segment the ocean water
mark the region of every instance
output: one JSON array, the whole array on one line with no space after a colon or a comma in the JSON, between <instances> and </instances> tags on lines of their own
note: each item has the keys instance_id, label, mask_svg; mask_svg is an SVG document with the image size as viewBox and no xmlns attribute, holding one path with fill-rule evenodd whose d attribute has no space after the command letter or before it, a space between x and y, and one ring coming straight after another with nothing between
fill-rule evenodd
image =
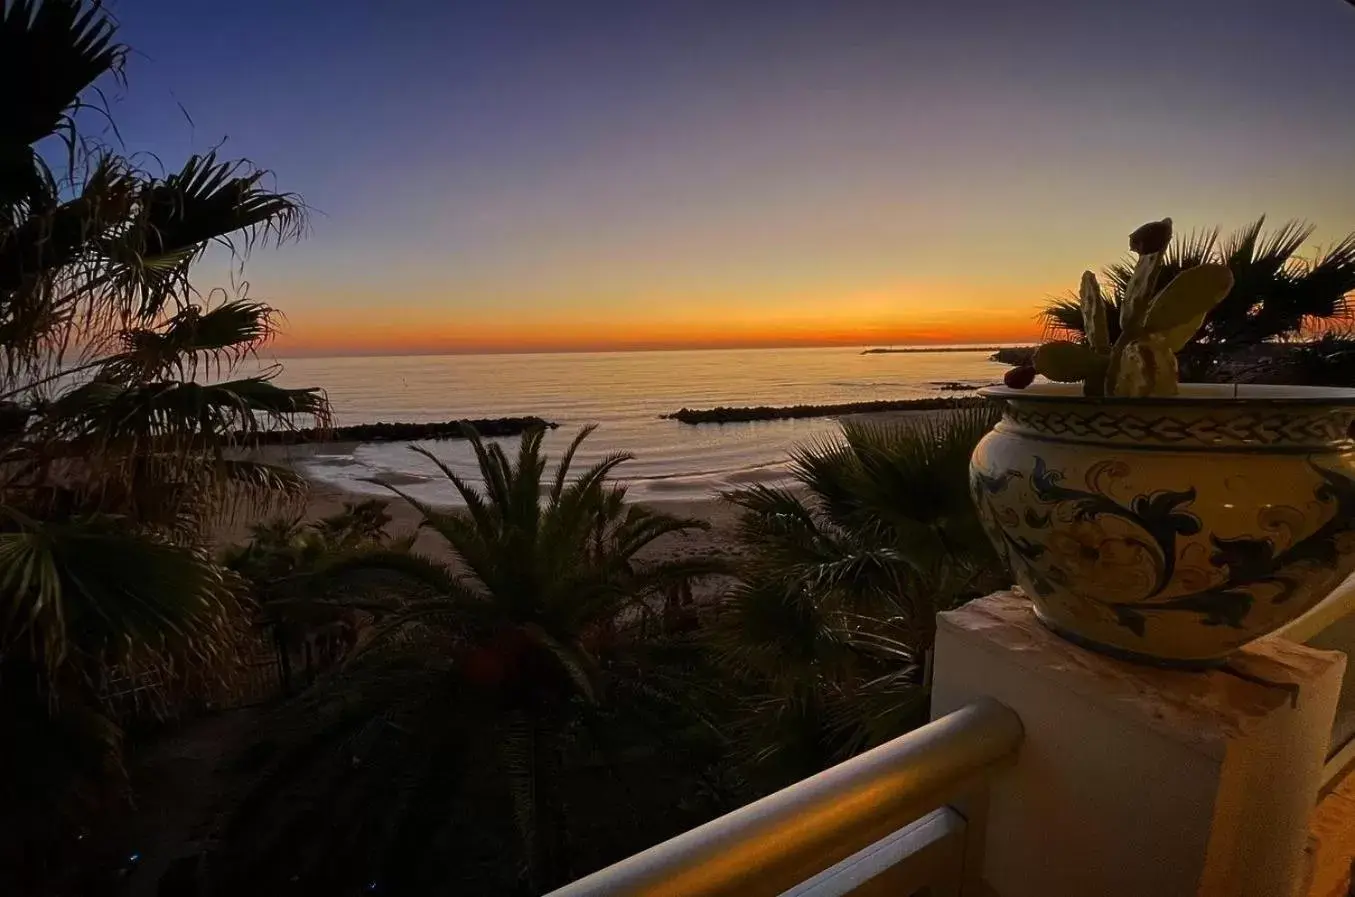
<instances>
[{"instance_id":1,"label":"ocean water","mask_svg":"<svg viewBox=\"0 0 1355 897\"><path fill-rule=\"evenodd\" d=\"M699 498L748 483L785 481L788 452L799 443L836 436L840 426L831 418L692 426L659 417L684 407L822 404L956 395L937 388L949 380L981 385L999 380L1006 366L990 361L991 350L862 355L857 348L681 351L568 354L364 357L283 359L282 385L323 387L328 392L339 425L385 421L420 422L535 415L561 424L545 438L547 450L556 458L583 424L599 425L575 460L583 466L612 451L636 456L618 471L633 497L648 500ZM329 445L299 462L309 476L352 491L390 494L369 479L384 479L433 504L457 504L456 493L435 466L400 443ZM425 442L426 446L459 473L478 482L472 452L463 440Z\"/></svg>"}]
</instances>

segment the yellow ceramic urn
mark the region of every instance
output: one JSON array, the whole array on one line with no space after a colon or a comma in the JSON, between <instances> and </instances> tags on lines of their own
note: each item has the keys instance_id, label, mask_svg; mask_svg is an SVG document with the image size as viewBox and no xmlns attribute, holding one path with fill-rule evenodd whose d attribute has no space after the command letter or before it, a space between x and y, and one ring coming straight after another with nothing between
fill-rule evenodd
<instances>
[{"instance_id":1,"label":"yellow ceramic urn","mask_svg":"<svg viewBox=\"0 0 1355 897\"><path fill-rule=\"evenodd\" d=\"M1237 647L1273 631L1310 609L1355 569L1355 390L1272 386L1186 385L1173 397L1084 397L1078 384L1038 384L1023 390L989 387L980 394L1005 404L1002 420L980 443L971 458L971 487L984 527L1040 618L1052 630L1084 646L1130 660L1182 667L1217 666Z\"/></svg>"}]
</instances>

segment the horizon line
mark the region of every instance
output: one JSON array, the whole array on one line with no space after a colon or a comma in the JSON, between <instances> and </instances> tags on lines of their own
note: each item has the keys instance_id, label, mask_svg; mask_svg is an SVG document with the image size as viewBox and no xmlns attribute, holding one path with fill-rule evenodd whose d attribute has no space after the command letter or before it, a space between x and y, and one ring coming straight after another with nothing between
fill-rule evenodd
<instances>
[{"instance_id":1,"label":"horizon line","mask_svg":"<svg viewBox=\"0 0 1355 897\"><path fill-rule=\"evenodd\" d=\"M367 350L291 353L281 351L270 353L279 359L410 357L620 354L682 352L755 351L782 351L839 349L856 351L860 354L916 354L973 351L997 351L1001 349L1034 346L1036 341L1018 341L1005 342L873 345L869 344L800 344L773 346L761 345L726 346L670 346L599 348L542 348L438 349L395 351Z\"/></svg>"},{"instance_id":2,"label":"horizon line","mask_svg":"<svg viewBox=\"0 0 1355 897\"><path fill-rule=\"evenodd\" d=\"M996 351L1000 349L1035 345L1039 340L1012 340L1006 341L915 343L839 343L771 345L759 344L737 345L678 345L595 347L542 347L436 348L400 350L367 349L304 351L298 353L282 349L269 353L280 359L393 357L423 357L477 355L485 356L504 355L619 354L650 352L765 351L838 349L859 350L863 352L885 349L900 353L913 353L969 351Z\"/></svg>"}]
</instances>

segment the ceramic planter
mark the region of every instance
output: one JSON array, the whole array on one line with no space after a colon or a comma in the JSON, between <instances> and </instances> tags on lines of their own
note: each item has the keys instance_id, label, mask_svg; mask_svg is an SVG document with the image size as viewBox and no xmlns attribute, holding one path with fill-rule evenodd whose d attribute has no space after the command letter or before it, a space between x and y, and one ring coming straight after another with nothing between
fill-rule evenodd
<instances>
[{"instance_id":1,"label":"ceramic planter","mask_svg":"<svg viewBox=\"0 0 1355 897\"><path fill-rule=\"evenodd\" d=\"M971 459L971 487L986 530L1044 624L1084 646L1128 659L1174 666L1205 667L1219 664L1235 649L1288 623L1325 597L1355 568L1355 390L1261 386L1183 385L1179 396L1167 398L1083 397L1079 384L1041 384L1022 390L989 387L979 394L1005 403L1003 419L978 445Z\"/></svg>"}]
</instances>

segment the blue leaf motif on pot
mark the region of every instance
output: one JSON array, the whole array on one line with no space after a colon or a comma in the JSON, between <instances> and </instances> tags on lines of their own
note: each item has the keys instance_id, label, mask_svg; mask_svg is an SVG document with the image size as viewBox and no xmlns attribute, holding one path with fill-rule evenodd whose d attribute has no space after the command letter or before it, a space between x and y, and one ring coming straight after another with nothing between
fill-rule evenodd
<instances>
[{"instance_id":1,"label":"blue leaf motif on pot","mask_svg":"<svg viewBox=\"0 0 1355 897\"><path fill-rule=\"evenodd\" d=\"M1312 606L1355 569L1355 447L1347 434L1355 416L1355 391L1334 391L1333 407L1318 407L1301 397L1290 410L1283 405L1288 393L1264 393L1264 414L1233 395L1215 401L1213 387L1183 387L1184 399L1135 399L1131 411L1113 412L1105 401L1047 391L1030 396L995 389L1008 404L1003 420L977 447L971 464L971 490L987 533L1046 623L1076 641L1132 659L1193 666L1219 663L1235 648L1282 625Z\"/></svg>"}]
</instances>

